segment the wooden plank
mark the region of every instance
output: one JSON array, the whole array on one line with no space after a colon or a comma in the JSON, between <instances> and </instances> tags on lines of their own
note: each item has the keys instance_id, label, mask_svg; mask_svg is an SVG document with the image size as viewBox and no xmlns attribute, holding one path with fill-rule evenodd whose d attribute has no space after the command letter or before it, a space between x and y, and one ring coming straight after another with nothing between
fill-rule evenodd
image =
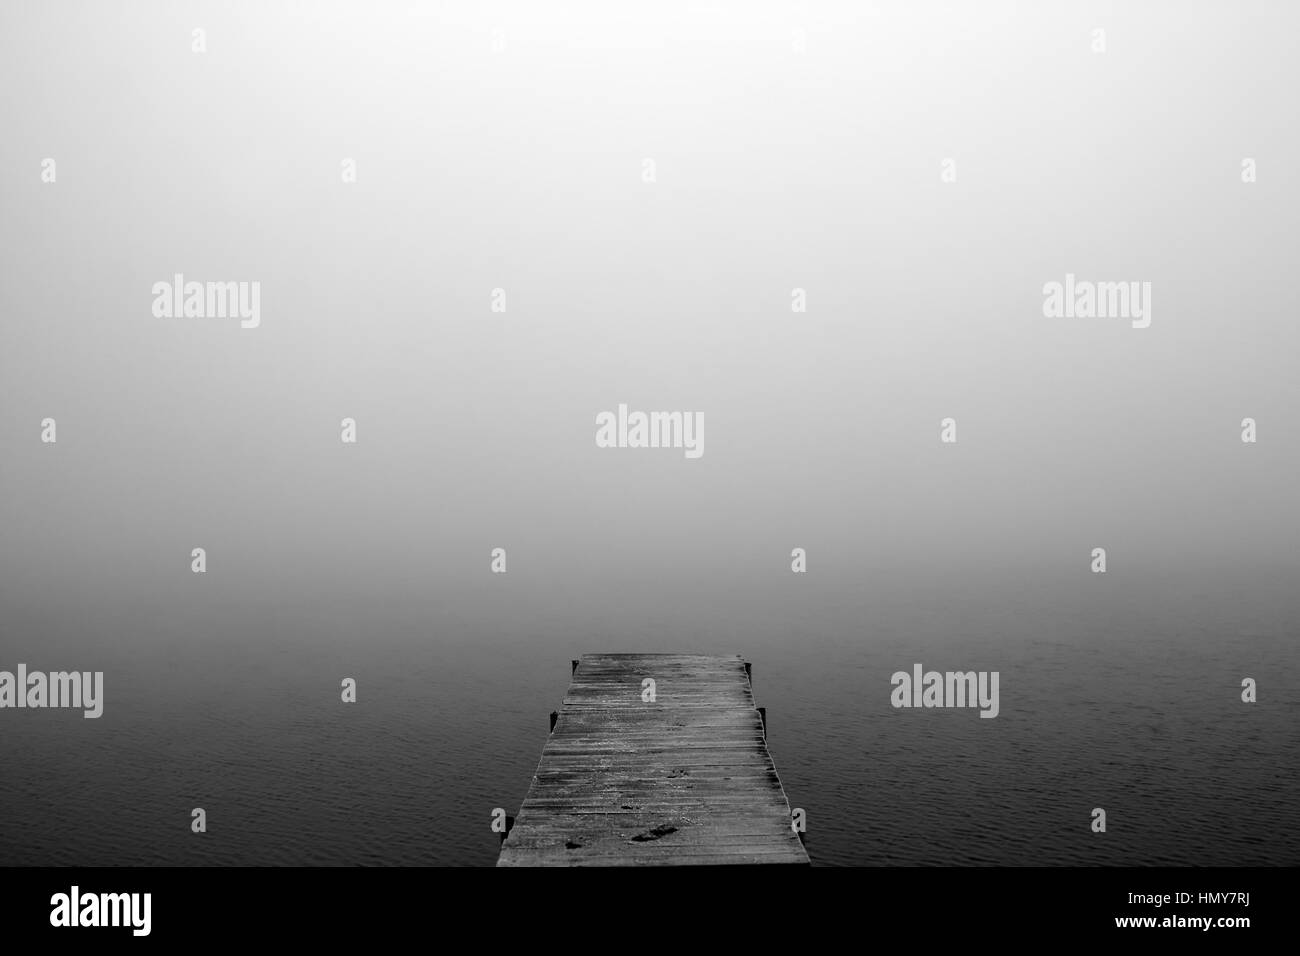
<instances>
[{"instance_id":1,"label":"wooden plank","mask_svg":"<svg viewBox=\"0 0 1300 956\"><path fill-rule=\"evenodd\" d=\"M790 807L767 747L763 725L754 703L746 664L741 658L682 654L588 654L578 661L527 795L498 857L498 866L634 866L808 864L807 854L790 825ZM642 680L648 677L655 680L655 701L642 700Z\"/></svg>"}]
</instances>

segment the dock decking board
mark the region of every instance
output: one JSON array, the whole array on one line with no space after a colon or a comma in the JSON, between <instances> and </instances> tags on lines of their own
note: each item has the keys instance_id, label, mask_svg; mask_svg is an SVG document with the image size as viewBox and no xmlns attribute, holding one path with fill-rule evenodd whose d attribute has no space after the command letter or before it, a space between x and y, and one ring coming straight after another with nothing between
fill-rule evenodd
<instances>
[{"instance_id":1,"label":"dock decking board","mask_svg":"<svg viewBox=\"0 0 1300 956\"><path fill-rule=\"evenodd\" d=\"M767 747L762 720L754 704L748 673L743 658L660 654L588 654L578 664L520 812L501 849L498 866L809 864L807 854L791 826L790 807ZM642 679L655 679L656 701L642 701Z\"/></svg>"}]
</instances>

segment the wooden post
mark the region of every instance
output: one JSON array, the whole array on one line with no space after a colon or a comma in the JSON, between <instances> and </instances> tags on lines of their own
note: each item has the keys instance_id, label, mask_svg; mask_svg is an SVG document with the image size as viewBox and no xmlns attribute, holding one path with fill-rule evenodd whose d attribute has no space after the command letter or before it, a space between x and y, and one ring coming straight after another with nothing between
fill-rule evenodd
<instances>
[{"instance_id":1,"label":"wooden post","mask_svg":"<svg viewBox=\"0 0 1300 956\"><path fill-rule=\"evenodd\" d=\"M571 661L571 676L575 674L580 662L576 659Z\"/></svg>"},{"instance_id":2,"label":"wooden post","mask_svg":"<svg viewBox=\"0 0 1300 956\"><path fill-rule=\"evenodd\" d=\"M752 687L752 663L747 661L744 664L746 674L749 682Z\"/></svg>"},{"instance_id":3,"label":"wooden post","mask_svg":"<svg viewBox=\"0 0 1300 956\"><path fill-rule=\"evenodd\" d=\"M766 738L767 725L766 718L766 707L758 707L757 709L761 720L764 739Z\"/></svg>"},{"instance_id":4,"label":"wooden post","mask_svg":"<svg viewBox=\"0 0 1300 956\"><path fill-rule=\"evenodd\" d=\"M549 729L548 733L553 733L558 719L558 712L552 710L549 720Z\"/></svg>"},{"instance_id":5,"label":"wooden post","mask_svg":"<svg viewBox=\"0 0 1300 956\"><path fill-rule=\"evenodd\" d=\"M499 834L500 841L503 845L509 832L513 827L515 820L514 816L506 815L506 827L505 832Z\"/></svg>"}]
</instances>

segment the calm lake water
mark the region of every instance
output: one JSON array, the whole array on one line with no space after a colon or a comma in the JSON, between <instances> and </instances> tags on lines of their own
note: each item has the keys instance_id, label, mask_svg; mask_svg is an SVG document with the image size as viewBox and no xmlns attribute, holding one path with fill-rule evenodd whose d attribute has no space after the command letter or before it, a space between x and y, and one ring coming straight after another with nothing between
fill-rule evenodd
<instances>
[{"instance_id":1,"label":"calm lake water","mask_svg":"<svg viewBox=\"0 0 1300 956\"><path fill-rule=\"evenodd\" d=\"M218 602L89 610L12 608L0 637L4 666L105 670L105 715L97 721L60 711L6 711L0 747L0 864L493 865L498 846L488 822L494 806L517 811L545 740L548 716L567 688L570 658L594 649L741 653L753 662L756 700L769 709L769 744L791 803L807 810L811 858L820 865L961 864L1300 864L1300 676L1296 600L1279 581L1215 589L1172 584L1085 596L1064 586L1058 595L936 588L932 599L881 583L840 605L788 574L759 599L685 613L628 591L626 615L604 601L594 614L546 601L552 620L534 615L538 597L518 588L490 600L468 593L449 603L322 599L311 607L254 609ZM892 710L889 675L918 661L936 669L999 670L1001 716L979 720L976 711ZM338 683L346 675L358 680L358 704L341 704ZM188 828L193 807L207 810L208 833L194 836ZM1243 675L1259 680L1259 703L1240 702ZM1090 833L1090 811L1100 805L1108 813L1108 833Z\"/></svg>"}]
</instances>

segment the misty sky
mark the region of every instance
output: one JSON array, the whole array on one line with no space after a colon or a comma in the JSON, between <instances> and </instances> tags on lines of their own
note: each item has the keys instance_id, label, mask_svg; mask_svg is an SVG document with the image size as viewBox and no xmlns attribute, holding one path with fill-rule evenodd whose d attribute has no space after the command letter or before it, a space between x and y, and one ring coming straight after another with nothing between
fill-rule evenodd
<instances>
[{"instance_id":1,"label":"misty sky","mask_svg":"<svg viewBox=\"0 0 1300 956\"><path fill-rule=\"evenodd\" d=\"M1295 572L1300 382L1292 274L1297 209L1294 8L1241 4L1229 19L1202 4L560 4L443 4L75 4L7 5L0 15L0 595L7 604L152 600L191 593L190 548L243 599L360 591L418 595L486 586L490 549L508 549L511 576L555 613L579 614L573 598L645 587L660 601L789 572L790 548L807 547L810 573L836 589L883 570L923 583L936 573L998 576L1009 588L1033 574L1086 575L1091 548L1108 547L1111 574ZM150 288L178 273L199 281L260 281L261 327L245 331L232 319L155 319ZM1043 318L1042 286L1071 272L1082 279L1151 282L1154 322ZM596 448L595 415L618 407L703 413L706 454ZM958 444L939 444L940 419L957 419ZM357 419L359 443L340 443L341 418ZM1239 441L1244 416L1258 420L1258 444ZM58 420L58 444L39 442L44 417ZM1257 159L1258 183L1241 183L1242 158ZM791 289L807 290L807 313L791 313ZM343 159L356 159L357 183L340 182ZM40 181L44 158L57 160L57 183ZM207 53L191 52L193 28L206 29ZM506 314L489 309L494 287L507 293ZM1091 52L1094 27L1106 29L1107 52ZM955 159L957 182L940 182L943 159Z\"/></svg>"}]
</instances>

